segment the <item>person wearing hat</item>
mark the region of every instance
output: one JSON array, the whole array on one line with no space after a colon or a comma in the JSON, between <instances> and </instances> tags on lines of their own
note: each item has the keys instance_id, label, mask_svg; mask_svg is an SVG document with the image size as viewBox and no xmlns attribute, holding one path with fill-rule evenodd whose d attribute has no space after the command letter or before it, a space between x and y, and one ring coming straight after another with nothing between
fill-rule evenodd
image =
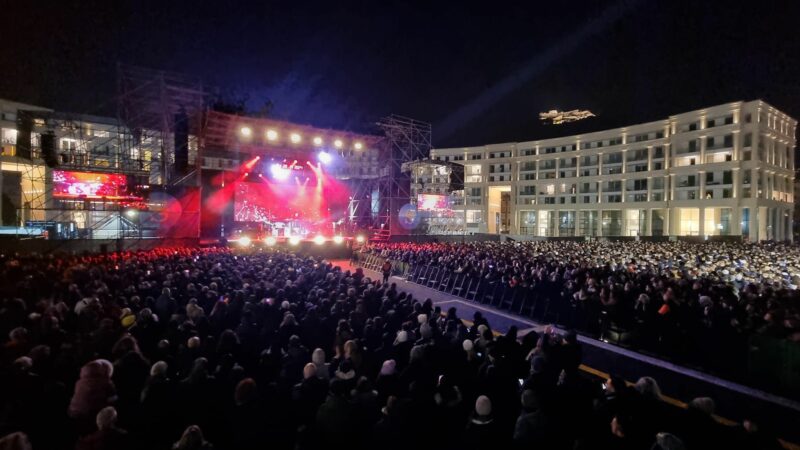
<instances>
[{"instance_id":1,"label":"person wearing hat","mask_svg":"<svg viewBox=\"0 0 800 450\"><path fill-rule=\"evenodd\" d=\"M546 403L542 394L530 389L527 389L522 392L521 399L522 410L516 421L513 436L514 444L518 447L530 447L551 448L556 444L552 426L552 419L547 415L545 407Z\"/></svg>"},{"instance_id":2,"label":"person wearing hat","mask_svg":"<svg viewBox=\"0 0 800 450\"><path fill-rule=\"evenodd\" d=\"M326 398L328 387L328 383L317 376L317 366L313 363L307 363L303 370L303 380L295 385L292 390L292 398L293 406L298 422L302 425L309 426L313 425L317 409Z\"/></svg>"},{"instance_id":3,"label":"person wearing hat","mask_svg":"<svg viewBox=\"0 0 800 450\"><path fill-rule=\"evenodd\" d=\"M497 427L494 419L492 407L492 402L488 396L484 395L480 395L476 400L474 410L470 415L463 436L463 440L464 448L476 449L503 448L505 442L498 439L497 432Z\"/></svg>"},{"instance_id":4,"label":"person wearing hat","mask_svg":"<svg viewBox=\"0 0 800 450\"><path fill-rule=\"evenodd\" d=\"M97 431L81 438L76 446L76 450L107 450L118 449L122 450L135 448L130 439L127 432L117 426L118 415L114 407L109 406L102 409L96 416L96 421Z\"/></svg>"}]
</instances>

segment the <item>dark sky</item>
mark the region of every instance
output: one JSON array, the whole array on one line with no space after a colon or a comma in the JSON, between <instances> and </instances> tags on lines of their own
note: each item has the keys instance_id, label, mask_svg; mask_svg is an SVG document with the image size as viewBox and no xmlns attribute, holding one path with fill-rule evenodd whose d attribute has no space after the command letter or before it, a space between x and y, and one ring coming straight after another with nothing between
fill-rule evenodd
<instances>
[{"instance_id":1,"label":"dark sky","mask_svg":"<svg viewBox=\"0 0 800 450\"><path fill-rule=\"evenodd\" d=\"M530 139L571 132L538 125L538 112L550 109L588 108L601 115L591 127L624 125L733 100L762 98L795 117L800 117L800 1L619 0L483 2L405 1L250 2L158 1L92 1L31 2L0 0L3 16L0 31L0 96L75 112L114 113L116 61L193 74L223 91L248 96L248 106L255 110L268 99L273 101L275 117L321 126L367 131L377 119L393 112L432 122L435 146L468 145Z\"/></svg>"}]
</instances>

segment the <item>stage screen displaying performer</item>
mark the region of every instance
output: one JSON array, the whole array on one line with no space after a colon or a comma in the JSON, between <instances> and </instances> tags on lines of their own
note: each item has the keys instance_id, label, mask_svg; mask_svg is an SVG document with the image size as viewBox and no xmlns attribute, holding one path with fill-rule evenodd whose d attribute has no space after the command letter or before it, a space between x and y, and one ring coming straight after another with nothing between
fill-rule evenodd
<instances>
[{"instance_id":1,"label":"stage screen displaying performer","mask_svg":"<svg viewBox=\"0 0 800 450\"><path fill-rule=\"evenodd\" d=\"M253 222L265 224L271 229L289 229L284 233L293 234L323 233L327 235L334 232L332 224L345 217L349 200L349 189L342 183L331 177L322 176L318 177L298 175L280 179L274 179L270 177L258 177L259 181L236 181L234 195L234 220L238 222Z\"/></svg>"},{"instance_id":2,"label":"stage screen displaying performer","mask_svg":"<svg viewBox=\"0 0 800 450\"><path fill-rule=\"evenodd\" d=\"M417 209L421 211L427 211L450 210L449 197L445 195L425 194L418 194L417 201Z\"/></svg>"},{"instance_id":3,"label":"stage screen displaying performer","mask_svg":"<svg viewBox=\"0 0 800 450\"><path fill-rule=\"evenodd\" d=\"M128 193L127 188L127 179L125 175L119 174L96 173L55 170L53 172L53 196L59 198L80 198L99 199L103 198L111 200L122 199L127 199L131 197Z\"/></svg>"}]
</instances>

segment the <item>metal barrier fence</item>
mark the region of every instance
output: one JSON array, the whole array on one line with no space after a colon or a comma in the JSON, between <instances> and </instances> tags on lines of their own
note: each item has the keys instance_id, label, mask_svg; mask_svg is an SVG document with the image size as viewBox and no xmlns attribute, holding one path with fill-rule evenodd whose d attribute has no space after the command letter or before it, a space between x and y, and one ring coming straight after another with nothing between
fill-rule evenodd
<instances>
[{"instance_id":1,"label":"metal barrier fence","mask_svg":"<svg viewBox=\"0 0 800 450\"><path fill-rule=\"evenodd\" d=\"M388 260L392 265L392 275L401 277L402 279L471 301L506 310L521 315L544 321L561 323L562 313L557 307L556 301L538 290L520 286L512 286L497 279L487 279L473 275L450 270L435 264L423 265L412 265L404 261ZM380 272L387 258L374 254L359 254L357 264L366 269Z\"/></svg>"}]
</instances>

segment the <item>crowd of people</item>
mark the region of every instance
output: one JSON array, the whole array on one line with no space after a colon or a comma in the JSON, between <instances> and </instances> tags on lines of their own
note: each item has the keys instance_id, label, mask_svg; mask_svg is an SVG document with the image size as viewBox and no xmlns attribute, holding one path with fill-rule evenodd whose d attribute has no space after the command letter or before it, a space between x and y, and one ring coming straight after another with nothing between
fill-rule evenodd
<instances>
[{"instance_id":1,"label":"crowd of people","mask_svg":"<svg viewBox=\"0 0 800 450\"><path fill-rule=\"evenodd\" d=\"M454 307L443 311L429 299L421 301L390 283L370 279L360 270L344 270L324 260L275 251L233 251L226 249L167 248L141 252L74 256L0 255L0 352L0 449L223 449L390 448L482 449L487 448L602 449L780 448L776 439L750 420L733 427L715 421L713 399L696 398L685 411L663 403L656 381L645 376L631 386L617 376L599 382L580 371L582 350L574 332L559 334L551 328L519 336L515 328L499 336L480 312L463 321ZM427 246L384 246L373 250L414 263L437 261L451 268L528 284L553 276L573 282L575 292L612 298L619 292L605 287L606 279L640 281L655 305L658 292L668 303L684 287L658 273L663 270L702 270L736 248L720 246L714 252L683 260L690 268L657 253L667 248L638 243L645 256L634 260L609 247L560 244L434 244ZM774 314L793 296L781 286L767 287L744 283L743 295ZM768 264L796 254L777 247ZM713 307L725 308L727 293L712 296ZM720 280L699 281L703 293ZM773 320L774 328L794 319L784 312L783 320Z\"/></svg>"},{"instance_id":2,"label":"crowd of people","mask_svg":"<svg viewBox=\"0 0 800 450\"><path fill-rule=\"evenodd\" d=\"M778 243L747 244L743 243L709 242L704 243L627 241L623 242L532 241L525 242L409 243L374 243L366 250L391 260L404 262L412 266L431 265L458 273L466 273L485 280L498 281L510 287L530 287L537 297L549 299L563 323L599 337L603 325L610 324L629 332L629 344L673 356L691 357L698 362L708 361L709 354L727 356L713 360L725 365L716 368L727 372L744 359L749 336L757 335L800 343L800 247Z\"/></svg>"}]
</instances>

